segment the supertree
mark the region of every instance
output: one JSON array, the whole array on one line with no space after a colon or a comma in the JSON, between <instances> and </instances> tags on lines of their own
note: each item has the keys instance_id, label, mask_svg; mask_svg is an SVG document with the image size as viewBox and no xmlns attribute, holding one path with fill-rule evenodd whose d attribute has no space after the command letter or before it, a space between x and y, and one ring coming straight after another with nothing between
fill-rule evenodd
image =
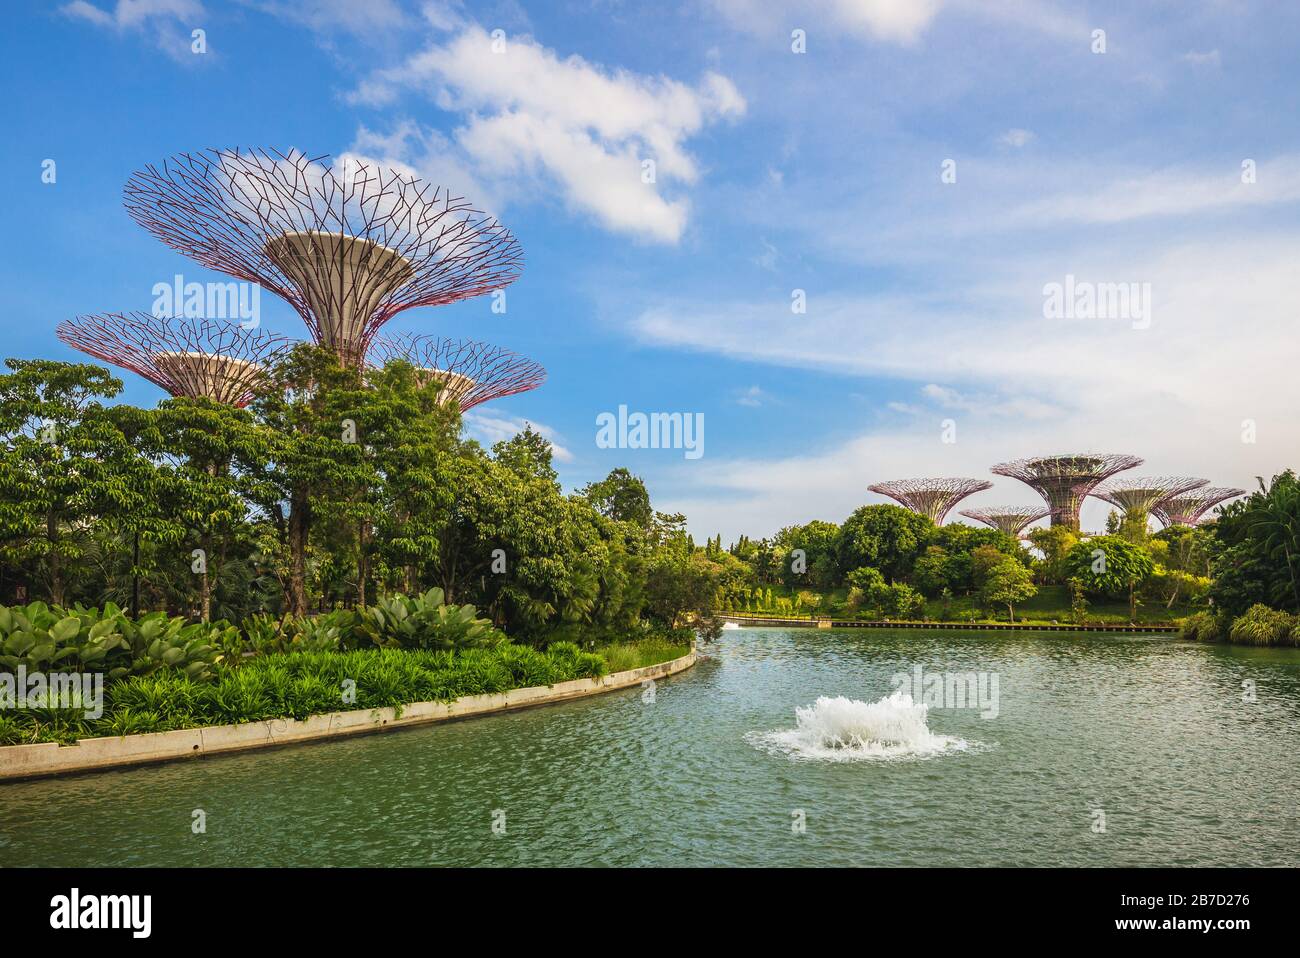
<instances>
[{"instance_id":1,"label":"supertree","mask_svg":"<svg viewBox=\"0 0 1300 958\"><path fill-rule=\"evenodd\" d=\"M1136 456L1121 454L1066 454L1062 455L1029 458L1005 462L992 467L992 473L1018 479L1030 486L1042 496L1049 508L1052 525L1061 525L1077 530L1079 526L1079 510L1084 499L1099 484L1118 472L1141 465L1143 460Z\"/></svg>"},{"instance_id":2,"label":"supertree","mask_svg":"<svg viewBox=\"0 0 1300 958\"><path fill-rule=\"evenodd\" d=\"M346 365L360 366L377 331L401 310L456 302L503 287L518 278L522 264L521 246L507 229L450 192L395 169L350 159L339 165L295 151L227 149L184 153L134 173L124 188L125 206L134 220L166 244L213 269L256 284L281 296L299 313L316 342L334 349Z\"/></svg>"},{"instance_id":3,"label":"supertree","mask_svg":"<svg viewBox=\"0 0 1300 958\"><path fill-rule=\"evenodd\" d=\"M287 338L223 321L152 316L144 312L86 314L60 323L55 333L62 342L105 362L136 373L174 396L206 397L240 409L250 403L270 361L289 346Z\"/></svg>"},{"instance_id":4,"label":"supertree","mask_svg":"<svg viewBox=\"0 0 1300 958\"><path fill-rule=\"evenodd\" d=\"M937 524L941 524L949 511L960 501L973 493L989 489L993 484L984 480L965 478L923 478L887 481L868 486L870 491L893 498L908 509L928 517Z\"/></svg>"},{"instance_id":5,"label":"supertree","mask_svg":"<svg viewBox=\"0 0 1300 958\"><path fill-rule=\"evenodd\" d=\"M1201 523L1210 510L1227 500L1246 494L1246 490L1228 487L1203 487L1181 495L1175 495L1168 497L1152 508L1152 512L1165 526L1178 525L1196 526Z\"/></svg>"},{"instance_id":6,"label":"supertree","mask_svg":"<svg viewBox=\"0 0 1300 958\"><path fill-rule=\"evenodd\" d=\"M1012 536L1020 536L1026 527L1036 521L1045 517L1051 512L1049 508L1038 506L995 506L960 511L960 515L973 519Z\"/></svg>"},{"instance_id":7,"label":"supertree","mask_svg":"<svg viewBox=\"0 0 1300 958\"><path fill-rule=\"evenodd\" d=\"M1185 494L1208 484L1208 480L1189 477L1126 477L1110 480L1096 487L1091 494L1119 508L1123 514L1123 520L1134 527L1145 530L1147 526L1147 519L1154 509L1168 498Z\"/></svg>"},{"instance_id":8,"label":"supertree","mask_svg":"<svg viewBox=\"0 0 1300 958\"><path fill-rule=\"evenodd\" d=\"M463 412L485 402L535 389L545 381L546 371L539 363L504 348L470 340L456 340L425 335L403 334L377 338L368 359L377 366L397 358L411 363L425 380L440 383L439 402L455 401Z\"/></svg>"}]
</instances>

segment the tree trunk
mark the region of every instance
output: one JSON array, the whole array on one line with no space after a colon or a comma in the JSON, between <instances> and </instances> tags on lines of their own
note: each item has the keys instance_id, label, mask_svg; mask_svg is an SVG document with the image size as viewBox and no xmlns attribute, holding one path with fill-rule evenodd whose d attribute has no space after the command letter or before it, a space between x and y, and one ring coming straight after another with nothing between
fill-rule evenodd
<instances>
[{"instance_id":1,"label":"tree trunk","mask_svg":"<svg viewBox=\"0 0 1300 958\"><path fill-rule=\"evenodd\" d=\"M208 565L211 553L211 535L205 532L201 537L201 546L203 558L203 569L200 575L200 614L202 622L206 623L210 621L211 609L212 587L211 580L208 569Z\"/></svg>"},{"instance_id":2,"label":"tree trunk","mask_svg":"<svg viewBox=\"0 0 1300 958\"><path fill-rule=\"evenodd\" d=\"M65 587L63 571L58 550L58 525L56 515L52 511L47 514L47 532L48 550L47 554L50 578L51 604L61 606L65 603Z\"/></svg>"},{"instance_id":3,"label":"tree trunk","mask_svg":"<svg viewBox=\"0 0 1300 958\"><path fill-rule=\"evenodd\" d=\"M366 522L363 518L358 525L357 539L358 543L356 601L357 609L364 609L366 605L366 586L368 574L368 566L366 552L367 537L366 532Z\"/></svg>"},{"instance_id":4,"label":"tree trunk","mask_svg":"<svg viewBox=\"0 0 1300 958\"><path fill-rule=\"evenodd\" d=\"M1010 623L1014 624L1014 613L1012 604L1008 602L1009 620Z\"/></svg>"},{"instance_id":5,"label":"tree trunk","mask_svg":"<svg viewBox=\"0 0 1300 958\"><path fill-rule=\"evenodd\" d=\"M288 522L288 541L290 552L290 570L288 596L289 612L294 615L304 615L307 611L307 604L305 578L306 574L305 560L310 520L310 507L305 493L296 490L290 499L290 512Z\"/></svg>"}]
</instances>

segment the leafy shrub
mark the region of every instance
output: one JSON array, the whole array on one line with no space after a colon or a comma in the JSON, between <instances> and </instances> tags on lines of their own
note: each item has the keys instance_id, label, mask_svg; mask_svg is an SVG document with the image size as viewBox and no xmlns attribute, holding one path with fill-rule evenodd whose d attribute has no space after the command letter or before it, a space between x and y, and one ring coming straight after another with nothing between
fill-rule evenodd
<instances>
[{"instance_id":1,"label":"leafy shrub","mask_svg":"<svg viewBox=\"0 0 1300 958\"><path fill-rule=\"evenodd\" d=\"M70 613L38 601L25 606L0 607L0 667L14 672L21 666L30 672L103 670L107 666L110 653L129 648L119 626L119 610L111 604L103 611L78 608Z\"/></svg>"},{"instance_id":2,"label":"leafy shrub","mask_svg":"<svg viewBox=\"0 0 1300 958\"><path fill-rule=\"evenodd\" d=\"M1296 617L1288 613L1274 610L1262 604L1255 604L1250 607L1247 612L1233 620L1229 635L1232 642L1236 643L1265 646L1295 644L1293 635L1297 622Z\"/></svg>"},{"instance_id":3,"label":"leafy shrub","mask_svg":"<svg viewBox=\"0 0 1300 958\"><path fill-rule=\"evenodd\" d=\"M479 618L474 605L449 605L445 603L443 589L433 588L424 594L413 598L400 595L384 597L358 614L355 624L356 633L380 648L463 650L494 646L506 638L488 620Z\"/></svg>"},{"instance_id":4,"label":"leafy shrub","mask_svg":"<svg viewBox=\"0 0 1300 958\"><path fill-rule=\"evenodd\" d=\"M1191 641L1214 642L1223 640L1226 636L1226 631L1222 619L1212 611L1204 610L1188 616L1180 621L1180 637Z\"/></svg>"}]
</instances>

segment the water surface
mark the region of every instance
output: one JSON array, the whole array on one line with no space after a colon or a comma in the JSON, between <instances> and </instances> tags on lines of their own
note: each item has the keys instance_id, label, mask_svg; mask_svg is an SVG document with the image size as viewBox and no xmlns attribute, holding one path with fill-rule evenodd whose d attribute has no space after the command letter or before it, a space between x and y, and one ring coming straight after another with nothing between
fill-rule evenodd
<instances>
[{"instance_id":1,"label":"water surface","mask_svg":"<svg viewBox=\"0 0 1300 958\"><path fill-rule=\"evenodd\" d=\"M67 778L0 784L0 863L6 866L193 865L777 865L1295 865L1300 863L1300 820L1294 812L1300 761L1300 652L1189 644L1153 636L784 629L729 629L694 669L658 684L652 703L637 689L514 713L342 741ZM927 672L992 672L998 679L997 716L983 719L978 709L931 708L921 721L878 704L894 691L890 677L919 665ZM191 832L195 809L206 813L206 833ZM1244 683L1253 683L1255 702L1243 702ZM848 700L818 707L819 697Z\"/></svg>"}]
</instances>

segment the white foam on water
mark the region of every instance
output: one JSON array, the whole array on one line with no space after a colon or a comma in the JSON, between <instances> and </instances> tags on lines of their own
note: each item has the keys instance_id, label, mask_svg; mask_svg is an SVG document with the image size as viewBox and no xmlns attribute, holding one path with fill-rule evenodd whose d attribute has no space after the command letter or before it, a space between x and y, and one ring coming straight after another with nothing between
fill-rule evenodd
<instances>
[{"instance_id":1,"label":"white foam on water","mask_svg":"<svg viewBox=\"0 0 1300 958\"><path fill-rule=\"evenodd\" d=\"M745 739L755 746L798 759L830 761L851 761L933 757L970 748L971 744L960 738L931 733L927 723L928 705L914 702L908 693L900 690L889 696L870 703L844 697L819 697L812 706L796 708L796 728L749 734Z\"/></svg>"},{"instance_id":2,"label":"white foam on water","mask_svg":"<svg viewBox=\"0 0 1300 958\"><path fill-rule=\"evenodd\" d=\"M737 630L742 627L737 623L728 621L724 623L722 627L724 631L727 630Z\"/></svg>"}]
</instances>

